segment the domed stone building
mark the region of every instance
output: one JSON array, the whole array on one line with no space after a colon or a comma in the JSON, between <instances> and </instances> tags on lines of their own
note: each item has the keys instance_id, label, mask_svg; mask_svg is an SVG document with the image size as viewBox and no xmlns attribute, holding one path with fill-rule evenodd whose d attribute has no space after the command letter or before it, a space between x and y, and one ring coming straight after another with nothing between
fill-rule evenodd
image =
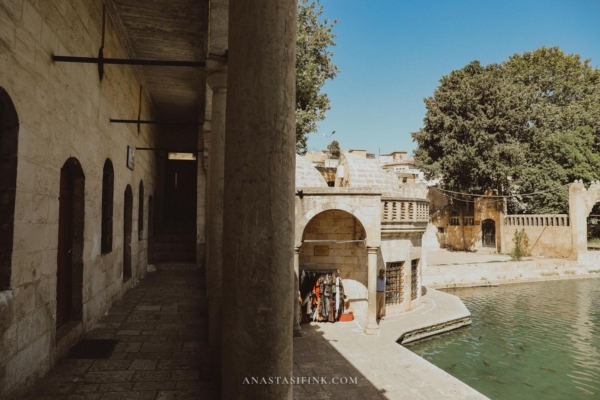
<instances>
[{"instance_id":1,"label":"domed stone building","mask_svg":"<svg viewBox=\"0 0 600 400\"><path fill-rule=\"evenodd\" d=\"M421 303L421 272L426 263L424 254L421 250L421 241L428 222L428 203L425 186L417 184L401 184L395 174L383 170L374 160L345 152L341 156L337 170L335 187L329 187L320 173L304 158L296 156L295 265L297 277L308 271L338 270L350 308L357 317L367 317L366 333L375 333L378 329L376 318L376 280L379 269L385 269L387 278L386 297L387 315L411 310Z\"/></svg>"}]
</instances>

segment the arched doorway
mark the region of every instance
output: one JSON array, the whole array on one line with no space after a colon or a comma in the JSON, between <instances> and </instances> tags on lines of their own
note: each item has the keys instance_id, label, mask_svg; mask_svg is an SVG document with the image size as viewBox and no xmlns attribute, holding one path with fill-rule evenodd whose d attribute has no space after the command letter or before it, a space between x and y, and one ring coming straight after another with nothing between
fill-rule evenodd
<instances>
[{"instance_id":1,"label":"arched doorway","mask_svg":"<svg viewBox=\"0 0 600 400\"><path fill-rule=\"evenodd\" d=\"M496 248L496 232L495 221L491 219L487 219L482 222L482 246L487 247Z\"/></svg>"},{"instance_id":2,"label":"arched doorway","mask_svg":"<svg viewBox=\"0 0 600 400\"><path fill-rule=\"evenodd\" d=\"M126 282L131 278L132 274L132 217L133 195L131 186L127 185L124 195L124 226L123 235L124 239L123 250L123 281Z\"/></svg>"},{"instance_id":3,"label":"arched doorway","mask_svg":"<svg viewBox=\"0 0 600 400\"><path fill-rule=\"evenodd\" d=\"M148 244L147 251L148 263L153 263L153 256L154 234L154 202L153 197L154 196L150 195L148 205Z\"/></svg>"},{"instance_id":4,"label":"arched doorway","mask_svg":"<svg viewBox=\"0 0 600 400\"><path fill-rule=\"evenodd\" d=\"M11 285L11 270L14 228L15 199L16 191L17 163L17 156L19 121L15 107L6 91L0 87L0 291L10 289Z\"/></svg>"},{"instance_id":5,"label":"arched doorway","mask_svg":"<svg viewBox=\"0 0 600 400\"><path fill-rule=\"evenodd\" d=\"M343 282L344 291L356 315L366 315L368 306L368 277L366 240L366 231L362 224L354 215L342 210L327 210L316 215L309 221L304 230L302 238L302 244L299 253L300 291L303 296L308 288L303 284L302 271L314 271L338 271Z\"/></svg>"},{"instance_id":6,"label":"arched doorway","mask_svg":"<svg viewBox=\"0 0 600 400\"><path fill-rule=\"evenodd\" d=\"M79 161L74 158L69 158L62 167L60 175L59 214L58 249L57 258L57 289L56 294L57 306L56 323L57 329L71 321L82 321L83 255L83 243L85 210L84 209L85 177Z\"/></svg>"}]
</instances>

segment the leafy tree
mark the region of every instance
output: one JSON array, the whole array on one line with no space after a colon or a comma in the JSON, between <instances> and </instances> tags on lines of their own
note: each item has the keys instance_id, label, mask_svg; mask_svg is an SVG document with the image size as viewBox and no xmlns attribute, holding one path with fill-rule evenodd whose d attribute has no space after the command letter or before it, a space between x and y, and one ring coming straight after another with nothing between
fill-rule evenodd
<instances>
[{"instance_id":1,"label":"leafy tree","mask_svg":"<svg viewBox=\"0 0 600 400\"><path fill-rule=\"evenodd\" d=\"M298 15L296 53L296 125L297 151L300 155L307 153L306 144L308 134L317 130L317 123L325 119L325 112L330 109L330 103L327 94L320 92L327 79L334 79L339 71L336 65L332 61L333 52L328 49L336 44L334 40L337 36L331 32L337 21L330 23L329 19L320 20L323 10L323 6L315 7L319 0L315 2L308 0L298 0Z\"/></svg>"},{"instance_id":2,"label":"leafy tree","mask_svg":"<svg viewBox=\"0 0 600 400\"><path fill-rule=\"evenodd\" d=\"M327 147L331 155L331 158L334 159L339 159L340 153L340 149L338 141L335 141L335 140L331 142Z\"/></svg>"},{"instance_id":3,"label":"leafy tree","mask_svg":"<svg viewBox=\"0 0 600 400\"><path fill-rule=\"evenodd\" d=\"M442 78L432 97L425 99L427 110L422 130L411 135L418 144L414 160L429 178L442 177L442 186L448 189L482 194L488 187L502 194L521 194L559 188L575 179L594 180L600 177L598 150L600 145L600 70L590 67L589 60L582 62L578 55L565 55L558 47L542 48L520 55L516 54L500 65L494 64L483 67L476 61ZM566 190L559 190L532 197L510 199L509 206L511 212L543 213L566 212L568 195Z\"/></svg>"}]
</instances>

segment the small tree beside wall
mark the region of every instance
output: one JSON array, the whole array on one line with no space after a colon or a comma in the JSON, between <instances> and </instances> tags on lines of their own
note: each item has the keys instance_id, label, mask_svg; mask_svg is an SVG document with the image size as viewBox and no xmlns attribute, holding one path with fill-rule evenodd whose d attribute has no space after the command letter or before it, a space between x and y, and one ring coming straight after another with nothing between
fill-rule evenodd
<instances>
[{"instance_id":1,"label":"small tree beside wall","mask_svg":"<svg viewBox=\"0 0 600 400\"><path fill-rule=\"evenodd\" d=\"M514 238L513 239L514 247L510 254L512 260L517 261L521 261L523 257L530 256L529 247L529 239L527 234L523 228L521 231L515 230Z\"/></svg>"}]
</instances>

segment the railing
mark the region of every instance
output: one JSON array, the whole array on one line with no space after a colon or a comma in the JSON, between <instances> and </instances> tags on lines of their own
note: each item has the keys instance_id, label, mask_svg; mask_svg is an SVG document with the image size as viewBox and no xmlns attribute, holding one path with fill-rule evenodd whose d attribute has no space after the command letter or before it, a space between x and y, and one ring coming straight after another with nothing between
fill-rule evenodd
<instances>
[{"instance_id":1,"label":"railing","mask_svg":"<svg viewBox=\"0 0 600 400\"><path fill-rule=\"evenodd\" d=\"M460 217L458 216L453 216L449 217L449 225L452 226L459 226L460 224ZM467 216L463 217L463 225L466 226L473 226L474 224L474 217L472 216Z\"/></svg>"},{"instance_id":2,"label":"railing","mask_svg":"<svg viewBox=\"0 0 600 400\"><path fill-rule=\"evenodd\" d=\"M506 226L520 226L524 227L529 226L538 226L542 227L547 226L569 226L570 224L569 218L567 214L557 214L555 215L512 215L506 216L504 220Z\"/></svg>"},{"instance_id":3,"label":"railing","mask_svg":"<svg viewBox=\"0 0 600 400\"><path fill-rule=\"evenodd\" d=\"M429 202L425 200L399 199L382 199L382 222L429 222Z\"/></svg>"}]
</instances>

